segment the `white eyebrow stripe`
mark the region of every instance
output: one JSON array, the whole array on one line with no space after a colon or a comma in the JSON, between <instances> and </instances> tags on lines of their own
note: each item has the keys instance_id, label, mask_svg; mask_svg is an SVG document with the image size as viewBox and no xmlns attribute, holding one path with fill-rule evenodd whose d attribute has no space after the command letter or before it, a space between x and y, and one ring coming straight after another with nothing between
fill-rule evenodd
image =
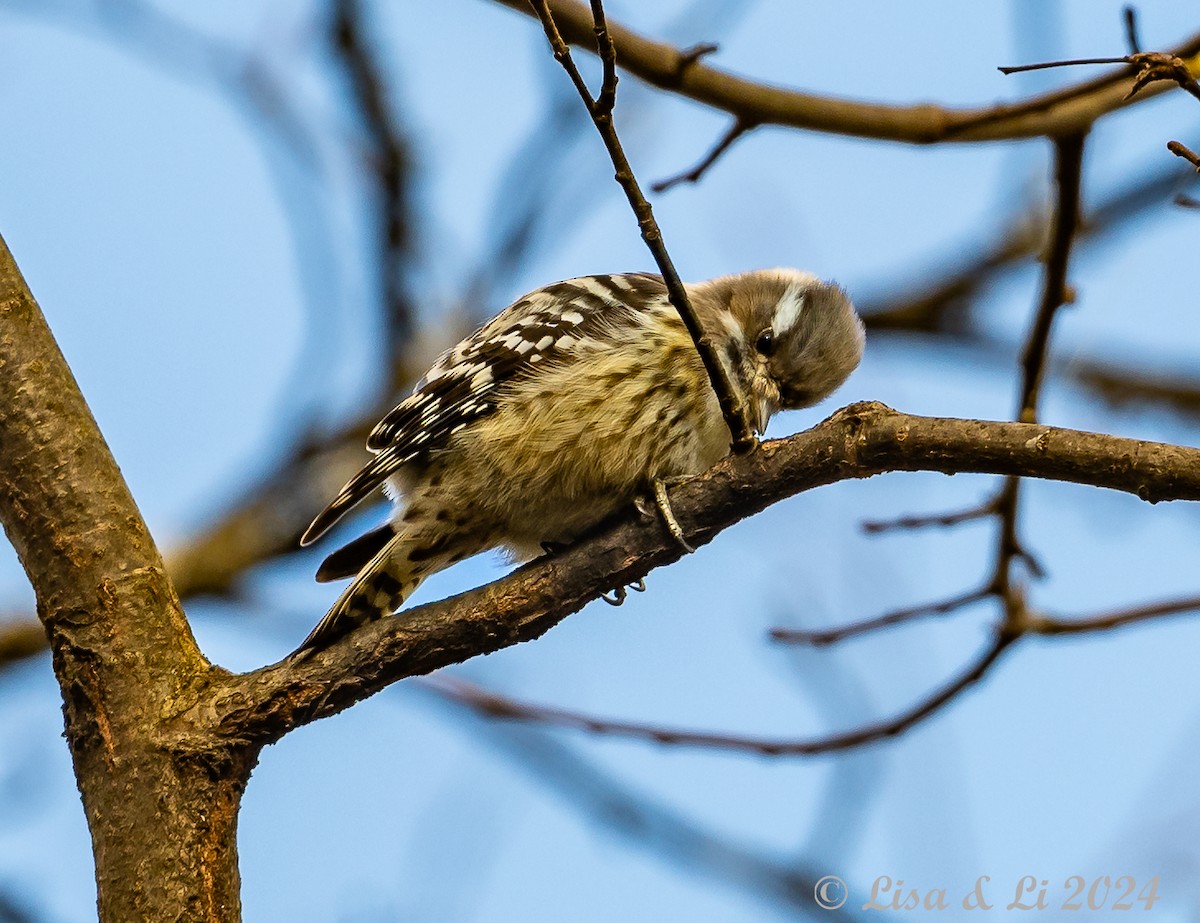
<instances>
[{"instance_id":1,"label":"white eyebrow stripe","mask_svg":"<svg viewBox=\"0 0 1200 923\"><path fill-rule=\"evenodd\" d=\"M730 312L724 311L719 317L729 336L741 346L745 346L745 334L741 324L738 322Z\"/></svg>"},{"instance_id":2,"label":"white eyebrow stripe","mask_svg":"<svg viewBox=\"0 0 1200 923\"><path fill-rule=\"evenodd\" d=\"M780 299L772 328L776 336L782 335L793 328L799 319L804 307L805 298L800 286L795 284L788 287Z\"/></svg>"}]
</instances>

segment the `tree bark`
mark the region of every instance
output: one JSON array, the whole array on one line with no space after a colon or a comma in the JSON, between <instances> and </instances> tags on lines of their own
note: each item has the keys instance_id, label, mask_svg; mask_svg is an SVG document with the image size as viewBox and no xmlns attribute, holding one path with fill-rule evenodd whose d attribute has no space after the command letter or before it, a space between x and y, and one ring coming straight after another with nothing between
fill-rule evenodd
<instances>
[{"instance_id":1,"label":"tree bark","mask_svg":"<svg viewBox=\"0 0 1200 923\"><path fill-rule=\"evenodd\" d=\"M64 702L65 730L94 847L101 921L237 920L239 911L235 824L238 803L256 753L253 749L183 747L178 741L195 739L176 717L194 707L219 672L201 656L148 530L48 328L5 243L0 238L0 519L34 588Z\"/></svg>"}]
</instances>

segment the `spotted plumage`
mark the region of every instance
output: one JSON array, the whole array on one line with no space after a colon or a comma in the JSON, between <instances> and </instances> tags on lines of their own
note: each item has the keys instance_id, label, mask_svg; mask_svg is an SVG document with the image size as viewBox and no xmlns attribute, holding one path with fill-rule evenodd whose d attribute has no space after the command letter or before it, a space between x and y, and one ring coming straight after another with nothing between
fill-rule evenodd
<instances>
[{"instance_id":1,"label":"spotted plumage","mask_svg":"<svg viewBox=\"0 0 1200 923\"><path fill-rule=\"evenodd\" d=\"M356 576L303 647L323 646L359 623L394 611L427 575L488 548L504 547L514 559L533 557L544 544L568 544L660 479L697 473L727 454L729 436L700 359L658 276L637 273L581 277L550 285L526 295L439 358L410 395L378 423L367 442L374 455L308 528L301 543L315 541L349 510L386 483L398 502L392 520L330 555L318 571L318 580ZM862 353L862 327L846 295L837 287L797 270L764 270L688 285L690 300L747 404L759 432L777 410L811 405L832 392L856 366Z\"/></svg>"}]
</instances>

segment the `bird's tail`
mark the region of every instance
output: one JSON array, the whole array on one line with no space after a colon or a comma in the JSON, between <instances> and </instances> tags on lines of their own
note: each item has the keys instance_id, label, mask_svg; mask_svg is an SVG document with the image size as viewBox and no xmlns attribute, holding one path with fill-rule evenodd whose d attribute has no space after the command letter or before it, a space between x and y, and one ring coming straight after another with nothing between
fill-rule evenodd
<instances>
[{"instance_id":1,"label":"bird's tail","mask_svg":"<svg viewBox=\"0 0 1200 923\"><path fill-rule=\"evenodd\" d=\"M359 626L394 613L428 576L484 549L486 541L442 532L438 533L402 531L393 535L364 565L321 621L299 647L298 651L324 648Z\"/></svg>"}]
</instances>

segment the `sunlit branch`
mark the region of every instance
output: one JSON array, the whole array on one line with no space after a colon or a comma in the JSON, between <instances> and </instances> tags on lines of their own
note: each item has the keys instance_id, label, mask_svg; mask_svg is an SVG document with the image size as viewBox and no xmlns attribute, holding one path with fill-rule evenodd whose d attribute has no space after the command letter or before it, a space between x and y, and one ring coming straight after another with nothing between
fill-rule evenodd
<instances>
[{"instance_id":1,"label":"sunlit branch","mask_svg":"<svg viewBox=\"0 0 1200 923\"><path fill-rule=\"evenodd\" d=\"M621 67L657 88L681 95L758 125L776 124L823 132L912 143L973 142L1056 135L1085 129L1098 119L1129 104L1127 92L1133 70L1126 65L1104 76L1059 90L1008 103L974 109L957 109L929 104L894 106L818 95L745 78L691 59L682 49L646 37L609 20L608 27L619 53ZM566 41L590 51L595 51L593 24L587 6L573 0L538 0L547 4ZM1200 35L1193 36L1166 54L1187 62L1200 53ZM495 0L525 15L536 15L527 0ZM1150 94L1166 88L1150 86Z\"/></svg>"}]
</instances>

